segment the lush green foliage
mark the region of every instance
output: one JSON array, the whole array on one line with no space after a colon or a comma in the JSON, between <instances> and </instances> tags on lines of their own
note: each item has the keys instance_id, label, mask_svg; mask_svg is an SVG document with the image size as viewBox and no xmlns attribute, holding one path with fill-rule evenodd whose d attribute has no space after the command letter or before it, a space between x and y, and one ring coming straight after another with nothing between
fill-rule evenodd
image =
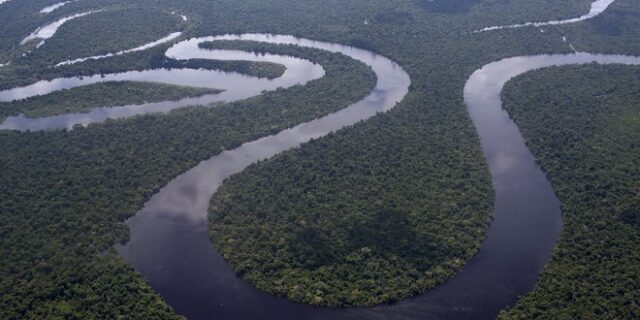
<instances>
[{"instance_id":1,"label":"lush green foliage","mask_svg":"<svg viewBox=\"0 0 640 320\"><path fill-rule=\"evenodd\" d=\"M422 137L434 133L428 126L417 128L406 127L409 119L397 119L391 124L376 119L369 123L345 130L253 166L228 181L213 197L211 209L211 234L215 244L238 273L262 289L298 302L332 306L367 305L395 301L431 288L453 274L474 252L483 236L491 203L490 191L483 163L472 158L460 157L466 149L473 148L473 140L453 150L448 148L453 136L438 143L426 142ZM449 170L444 163L465 165L469 170L464 172ZM422 157L423 152L440 154L438 159Z\"/></svg>"},{"instance_id":2,"label":"lush green foliage","mask_svg":"<svg viewBox=\"0 0 640 320\"><path fill-rule=\"evenodd\" d=\"M4 69L0 69L0 76L4 80L0 85L0 89L7 89L19 86L24 86L42 80L49 80L61 77L88 76L96 74L105 74L163 68L184 68L231 71L253 76L272 79L281 76L285 69L283 65L267 62L231 61L221 61L194 59L183 61L166 58L163 53L166 47L153 50L97 60L91 60L76 64L54 68L40 68L30 65L12 65Z\"/></svg>"},{"instance_id":3,"label":"lush green foliage","mask_svg":"<svg viewBox=\"0 0 640 320\"><path fill-rule=\"evenodd\" d=\"M6 89L29 84L37 81L69 76L101 74L159 68L200 68L233 71L264 78L276 78L283 74L284 66L272 63L261 63L242 61L217 61L194 59L185 62L167 58L163 55L170 44L163 45L141 52L103 59L99 61L90 60L82 63L52 68L56 63L70 59L114 52L135 47L158 39L170 33L184 29L179 15L171 15L167 10L134 8L127 5L106 6L107 11L79 18L62 25L54 37L46 41L44 46L18 58L13 59L10 65L0 69L0 89ZM96 9L89 6L83 10Z\"/></svg>"},{"instance_id":4,"label":"lush green foliage","mask_svg":"<svg viewBox=\"0 0 640 320\"><path fill-rule=\"evenodd\" d=\"M543 1L526 1L516 0L492 1L470 0L413 0L416 6L430 13L451 15L452 14L490 12L496 10L501 13L503 22L499 24L510 24L503 21L545 21L555 19L561 19L571 15L578 11L587 12L589 7L588 3L583 1L566 1L564 6L559 7L556 3ZM527 13L526 17L522 17L520 12L515 11L518 9ZM502 6L499 4L509 4L509 7ZM540 15L545 18L536 17Z\"/></svg>"},{"instance_id":5,"label":"lush green foliage","mask_svg":"<svg viewBox=\"0 0 640 320\"><path fill-rule=\"evenodd\" d=\"M578 51L619 54L640 55L640 41L637 41L638 37L637 30L640 30L640 20L637 13L640 8L640 2L625 0L621 1L617 0L609 7L605 13L585 23L564 26L558 33L565 35Z\"/></svg>"},{"instance_id":6,"label":"lush green foliage","mask_svg":"<svg viewBox=\"0 0 640 320\"><path fill-rule=\"evenodd\" d=\"M286 69L284 65L268 62L236 61L224 61L200 59L192 59L185 61L178 61L171 59L165 59L163 63L162 67L167 68L188 68L214 70L231 71L240 73L261 78L273 79L282 76Z\"/></svg>"},{"instance_id":7,"label":"lush green foliage","mask_svg":"<svg viewBox=\"0 0 640 320\"><path fill-rule=\"evenodd\" d=\"M72 132L19 134L0 132L0 168L0 318L171 318L171 313L123 261L111 253L103 255L117 239L126 237L127 230L120 222L134 213L148 197L176 175L219 151L343 107L365 92L367 81L352 83L353 76L332 78L329 71L326 78L302 88L291 88L218 109L187 108L165 116L145 116L123 121L113 121ZM399 194L422 193L426 179L433 188L429 208L438 207L439 199L456 199L454 203L468 203L464 190L477 190L486 209L491 202L490 186L474 131L462 100L462 89L467 76L483 64L505 57L527 54L571 51L561 38L565 33L578 49L639 54L637 25L640 2L633 0L617 0L612 14L575 26L549 27L544 34L533 28L470 35L468 31L491 25L582 15L592 0L545 0L478 1L478 5L451 14L425 10L413 0L300 0L215 0L83 0L68 5L44 17L37 12L52 1L39 0L11 1L0 6L0 20L8 22L0 25L0 64L28 49L17 43L39 26L63 16L89 9L139 6L179 12L189 17L184 36L250 32L273 32L354 45L376 51L400 63L412 76L412 92L395 110L330 137L327 146L338 145L332 140L349 142L351 148L342 160L354 164L353 172L363 172L371 164L380 163L390 155L368 151L377 148L413 153L405 157L409 162L426 163L424 178L414 185L414 176L394 175L393 170L376 172L370 179L386 179L400 188ZM0 87L7 88L53 77L84 75L180 65L179 61L164 59L165 45L148 51L61 68L49 68L41 61L22 60L0 70ZM252 64L223 62L209 64L235 71L242 65L251 70ZM348 201L362 206L362 184ZM452 225L446 231L458 240L467 236ZM467 174L479 179L452 183L450 178ZM460 252L470 252L481 235L475 235ZM582 30L597 23L603 24L598 35ZM47 51L59 56L71 56L53 51L66 49L48 46ZM378 127L394 134L390 139L375 131ZM304 150L320 149L320 141ZM332 89L334 83L338 94L327 96ZM99 296L102 303L86 298ZM429 212L447 212L442 207ZM625 26L615 33L617 24Z\"/></svg>"},{"instance_id":8,"label":"lush green foliage","mask_svg":"<svg viewBox=\"0 0 640 320\"><path fill-rule=\"evenodd\" d=\"M444 139L438 144L426 144L421 137L430 133L413 127L396 132L390 128L407 128L408 118L391 124L373 121L305 145L299 150L289 152L249 169L232 179L219 190L212 201L211 232L214 243L239 274L262 289L298 302L332 306L367 305L396 301L431 288L456 272L478 247L488 222L487 215L491 206L490 188L468 188L487 180L483 162L459 158L461 150L473 149L473 140L458 150L445 150L453 137ZM205 48L240 48L263 52L269 45L232 41L202 43ZM449 163L458 162L470 169L466 172L451 172L430 158L420 156L428 150L440 154L439 162ZM279 45L294 52L307 49Z\"/></svg>"},{"instance_id":9,"label":"lush green foliage","mask_svg":"<svg viewBox=\"0 0 640 320\"><path fill-rule=\"evenodd\" d=\"M143 202L173 177L218 152L342 108L366 95L373 86L375 77L369 68L344 56L309 49L304 52L288 52L286 48L273 48L283 53L298 54L325 67L326 76L309 84L270 92L254 98L214 108L195 107L181 109L168 115L146 115L127 120L110 121L71 131L41 132L25 134L14 132L0 132L0 143L3 147L0 164L3 169L0 178L0 276L0 319L74 318L78 319L97 318L165 319L175 317L134 271L113 253L113 243L127 239L127 230L122 221L133 214Z\"/></svg>"},{"instance_id":10,"label":"lush green foliage","mask_svg":"<svg viewBox=\"0 0 640 320\"><path fill-rule=\"evenodd\" d=\"M120 13L126 15L123 11L135 9L137 5L125 0L92 0L74 1L51 13L45 14L40 13L41 9L52 4L52 0L30 0L28 1L8 1L2 4L0 11L0 21L7 21L12 23L4 23L0 29L0 63L4 63L10 60L20 59L23 53L31 51L37 42L33 42L26 45L20 45L21 41L33 31L57 20L78 13L93 10L120 11ZM99 30L98 34L108 32L110 24L89 24L85 25L91 30ZM140 30L148 35L155 32L138 23L134 26L135 22L126 22L135 30ZM97 48L108 49L104 44L92 42ZM170 25L154 25L160 30L167 29ZM179 16L172 19L171 24L179 23ZM150 19L157 22L162 21L163 17ZM106 26L104 30L94 29L99 26ZM68 53L73 53L68 47L63 50ZM86 44L73 43L81 46ZM112 42L110 43L118 46L120 45Z\"/></svg>"},{"instance_id":11,"label":"lush green foliage","mask_svg":"<svg viewBox=\"0 0 640 320\"><path fill-rule=\"evenodd\" d=\"M535 290L523 298L512 310L503 314L502 318L527 319L632 319L640 317L640 168L640 153L640 68L624 66L588 66L555 68L521 76L507 85L503 96L508 110L519 126L532 151L550 178L562 205L564 225L560 241Z\"/></svg>"},{"instance_id":12,"label":"lush green foliage","mask_svg":"<svg viewBox=\"0 0 640 320\"><path fill-rule=\"evenodd\" d=\"M46 41L42 47L34 50L23 58L17 59L37 60L45 65L53 65L62 61L116 52L137 47L164 37L169 34L183 29L183 23L179 16L170 14L161 10L134 7L121 9L110 9L74 19L62 25L54 36Z\"/></svg>"},{"instance_id":13,"label":"lush green foliage","mask_svg":"<svg viewBox=\"0 0 640 320\"><path fill-rule=\"evenodd\" d=\"M22 113L28 117L42 117L70 113L86 112L92 108L120 106L170 100L178 100L182 98L202 96L202 95L219 93L220 90L205 88L184 87L159 83L126 81L100 83L64 90L41 96L37 96L12 102L0 102L0 119Z\"/></svg>"}]
</instances>

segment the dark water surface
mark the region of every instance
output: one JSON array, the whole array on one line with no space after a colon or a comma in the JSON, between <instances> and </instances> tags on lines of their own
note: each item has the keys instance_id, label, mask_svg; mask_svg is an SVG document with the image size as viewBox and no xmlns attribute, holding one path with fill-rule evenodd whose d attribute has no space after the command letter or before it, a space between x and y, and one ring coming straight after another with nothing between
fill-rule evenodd
<instances>
[{"instance_id":1,"label":"dark water surface","mask_svg":"<svg viewBox=\"0 0 640 320\"><path fill-rule=\"evenodd\" d=\"M501 107L500 92L510 78L532 70L558 65L596 63L640 64L640 58L624 56L580 53L567 55L545 55L510 58L488 64L471 75L464 88L464 97L471 117L481 139L482 149L489 164L496 196L494 220L478 253L459 274L444 284L424 294L395 304L368 308L337 309L313 307L291 303L261 292L237 277L213 247L209 239L206 216L210 199L223 180L251 164L382 112L392 108L407 94L410 80L406 72L391 60L371 52L350 47L284 36L250 34L239 36L231 35L194 39L179 43L167 51L168 56L181 59L194 58L256 60L258 56L238 51L208 51L197 48L199 42L223 39L233 39L292 44L342 53L371 66L378 78L375 90L364 99L340 111L224 152L205 161L173 180L150 199L136 215L128 221L131 232L131 241L118 249L122 256L138 270L175 310L192 319L492 319L503 308L516 302L517 298L533 289L538 275L547 261L561 229L560 207L552 188L527 147L517 127ZM304 83L323 75L322 67L297 59L293 61L280 61L290 68L282 79L273 82L227 73L206 72L200 79L197 71L178 72L158 70L142 71L157 81L227 89L225 93L240 100L254 84L259 88ZM97 76L42 82L27 90L18 89L0 92L0 100L39 94L103 80ZM86 123L74 119L35 125L40 129L68 127L70 123ZM106 75L106 79L131 80L141 74L133 72L119 75ZM43 119L25 119L19 127L23 129ZM183 106L183 102L164 102L169 110ZM267 61L290 58L270 55ZM99 115L87 121L102 121Z\"/></svg>"},{"instance_id":2,"label":"dark water surface","mask_svg":"<svg viewBox=\"0 0 640 320\"><path fill-rule=\"evenodd\" d=\"M479 252L458 275L444 284L422 295L396 304L367 308L338 309L313 307L291 303L262 292L237 277L210 243L206 219L209 200L223 179L256 162L342 127L372 116L375 112L388 110L405 95L410 81L405 72L393 62L372 53L343 46L285 38L286 42L341 52L372 66L378 78L378 83L373 93L363 100L339 112L262 139L248 143L207 160L174 180L151 199L128 223L131 229L131 241L120 249L121 253L177 311L191 319L463 319L492 319L503 308L516 302L518 297L530 291L549 256L561 229L560 206L550 184L527 148L517 127L501 107L500 92L508 79L528 71L550 66L593 62L606 63L640 63L640 59L632 57L581 54L520 57L502 60L487 65L473 74L465 86L464 95L471 116L481 138L482 148L489 163L496 195L495 219ZM251 36L255 40L266 40L265 36Z\"/></svg>"},{"instance_id":3,"label":"dark water surface","mask_svg":"<svg viewBox=\"0 0 640 320\"><path fill-rule=\"evenodd\" d=\"M118 119L150 113L167 113L175 109L191 105L206 105L216 102L231 102L258 95L265 90L270 91L279 88L286 88L295 85L303 85L310 81L323 77L325 73L322 67L307 60L288 56L269 54L256 54L248 52L232 50L208 50L197 47L199 43L229 38L223 36L186 40L171 47L166 53L167 57L182 60L192 59L239 60L262 62L270 62L284 65L286 69L281 77L274 79L257 78L232 72L198 69L159 69L80 77L61 78L40 81L27 86L0 91L0 101L12 101L95 83L111 81L147 81L186 86L202 87L225 90L218 94L210 94L198 97L172 101L113 107L105 107L95 108L86 113L73 113L35 119L27 118L22 115L8 118L0 125L0 129L7 129L24 131L33 130L69 129L76 125L86 125L111 119Z\"/></svg>"},{"instance_id":4,"label":"dark water surface","mask_svg":"<svg viewBox=\"0 0 640 320\"><path fill-rule=\"evenodd\" d=\"M408 74L393 61L368 51L340 45L313 41L284 36L254 35L244 35L240 39L291 44L342 53L370 66L377 76L377 82L373 92L362 100L335 113L258 140L244 144L238 148L213 157L175 179L149 200L141 211L128 221L131 231L131 241L118 250L178 312L192 319L303 319L318 315L324 317L324 312L331 309L319 309L290 303L259 291L237 277L213 247L209 239L206 217L210 199L224 178L240 171L251 164L339 129L393 108L407 94L410 81ZM228 39L237 39L230 35Z\"/></svg>"}]
</instances>

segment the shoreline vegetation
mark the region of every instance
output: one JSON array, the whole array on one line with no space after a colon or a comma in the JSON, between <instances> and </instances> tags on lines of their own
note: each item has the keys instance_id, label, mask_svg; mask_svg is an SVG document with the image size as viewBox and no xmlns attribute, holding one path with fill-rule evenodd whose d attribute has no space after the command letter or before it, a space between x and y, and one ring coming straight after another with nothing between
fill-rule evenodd
<instances>
[{"instance_id":1,"label":"shoreline vegetation","mask_svg":"<svg viewBox=\"0 0 640 320\"><path fill-rule=\"evenodd\" d=\"M121 56L117 56L96 60L91 60L71 65L53 68L49 67L41 68L36 65L19 65L13 64L0 70L0 76L4 80L0 85L0 91L21 86L25 86L41 80L50 80L63 77L89 76L97 74L104 74L165 68L163 69L182 68L216 70L231 72L236 72L247 75L262 78L272 79L282 76L285 70L283 65L267 62L237 61L221 61L201 59L193 59L184 61L168 58L163 55L168 46L164 45L145 51L137 52Z\"/></svg>"},{"instance_id":2,"label":"shoreline vegetation","mask_svg":"<svg viewBox=\"0 0 640 320\"><path fill-rule=\"evenodd\" d=\"M0 120L8 116L14 116L22 114L29 118L36 118L52 116L69 113L83 113L98 107L110 107L140 104L151 102L170 101L175 101L185 98L219 93L223 91L217 89L188 87L151 82L135 81L114 81L112 82L100 83L54 92L48 95L38 96L11 102L0 102Z\"/></svg>"},{"instance_id":3,"label":"shoreline vegetation","mask_svg":"<svg viewBox=\"0 0 640 320\"><path fill-rule=\"evenodd\" d=\"M180 319L175 313L114 250L113 245L128 239L128 229L124 223L146 200L174 177L221 151L344 108L368 94L375 85L375 76L369 67L345 56L317 50L273 46L266 50L281 54L296 55L322 65L326 75L305 85L271 91L246 100L220 105L215 108L186 107L164 115L151 114L123 120L112 120L67 131L21 133L0 130L0 143L5 151L0 156L0 166L4 169L0 179L0 254L3 258L0 262L0 319L74 318L78 319L130 317L149 319Z\"/></svg>"},{"instance_id":4,"label":"shoreline vegetation","mask_svg":"<svg viewBox=\"0 0 640 320\"><path fill-rule=\"evenodd\" d=\"M239 275L260 289L295 302L332 307L366 306L395 302L430 289L455 274L478 249L490 221L491 197L483 197L492 190L464 187L462 181L484 181L489 178L481 173L482 163L463 162L479 168L470 174L445 173L441 176L433 170L439 167L410 148L427 150L432 148L413 137L403 143L397 143L398 134L377 118L314 141L252 166L227 180L213 197L210 208L210 234L214 244ZM452 162L453 153L443 152L441 162ZM413 182L406 187L400 183L409 179ZM446 190L445 195L431 190ZM457 185L454 190L447 182Z\"/></svg>"},{"instance_id":5,"label":"shoreline vegetation","mask_svg":"<svg viewBox=\"0 0 640 320\"><path fill-rule=\"evenodd\" d=\"M291 35L366 48L395 60L411 75L412 85L409 95L394 110L259 164L225 183L224 190L242 189L244 197L264 181L264 175L256 169L268 169L275 182L299 198L282 212L300 212L306 201L331 214L357 208L363 230L373 229L376 215L394 213L393 225L411 229L418 239L424 239L423 226L445 226L433 230L434 243L448 244L439 259L457 252L463 261L443 266L441 281L461 268L464 258L485 234L464 233L489 223L493 193L485 162L462 99L462 89L469 74L482 65L503 58L530 54L571 52L563 36L580 51L640 55L638 1L619 0L601 16L583 23L543 29L527 28L471 35L467 33L487 26L580 16L592 1L521 0L503 1L447 0L392 2L380 0L360 1L218 0L213 7L209 0L78 1L45 16L38 14L48 1L36 0L27 2L12 1L2 5L0 20L12 22L0 25L0 63L10 62L28 49L16 45L33 30L55 18L90 9L125 9L138 6L153 13L176 11L189 17L181 29L186 37L231 33L262 32ZM72 131L23 133L0 131L0 257L0 319L182 319L114 250L113 245L129 238L123 221L135 213L147 198L176 176L217 153L339 109L368 93L374 81L366 67L337 56L304 52L304 56L326 67L326 77L303 86L280 90L217 108L185 108L164 116L148 115L102 123ZM1 90L47 79L158 68L201 67L258 74L278 74L253 63L212 61L192 66L163 57L168 44L131 54L51 69L46 56L70 58L73 41L62 46L43 46L41 55L28 55L0 69ZM588 267L567 275L563 259L554 258L542 277L541 286L505 314L505 318L526 318L532 315L600 317L610 309L614 312L639 290L611 286L601 281L593 281L592 291L571 295L565 289L589 281ZM99 23L61 29L55 37L70 39L114 28L113 22L102 18ZM369 254L392 253L394 246L410 252L413 246L400 233L397 243L358 251L338 243L339 253ZM317 189L305 190L287 174L309 164L313 170L300 172L299 177L317 179ZM341 195L339 203L316 197L324 190L341 187L345 183L355 191ZM168 23L137 25L134 30L176 31L177 18ZM589 233L609 239L597 217L589 213ZM607 260L588 251L571 251L573 261ZM97 43L90 36L86 44L111 53L121 42ZM437 219L414 228L424 212L439 213ZM616 232L623 229L620 220L630 214L620 208L614 217ZM407 293L406 286L379 301L390 301ZM318 230L300 228L293 235L302 239ZM356 294L352 303L372 303L368 296ZM259 199L276 198L270 184ZM307 253L312 241L302 241L296 250ZM276 212L272 207L260 205L265 218ZM552 305L549 299L556 299L558 286L562 305ZM366 201L369 191L384 202ZM326 162L310 163L322 154L328 155ZM326 175L334 164L339 176ZM613 269L618 276L617 265L604 265L603 270ZM594 298L601 295L612 299L603 303ZM423 290L424 282L408 288ZM218 196L213 201L233 203ZM168 33L158 31L153 40ZM254 182L242 180L251 177L260 178ZM381 188L366 190L368 184ZM331 224L319 224L321 231ZM303 293L302 299L316 299Z\"/></svg>"},{"instance_id":6,"label":"shoreline vegetation","mask_svg":"<svg viewBox=\"0 0 640 320\"><path fill-rule=\"evenodd\" d=\"M507 84L503 93L506 108L521 130L530 148L549 177L562 204L564 226L558 243L551 260L545 268L535 289L524 297L512 308L502 313L500 319L582 318L631 319L640 317L640 281L640 196L640 168L637 163L640 157L640 96L637 89L640 85L640 67L587 65L583 66L556 67L534 72L518 77Z\"/></svg>"}]
</instances>

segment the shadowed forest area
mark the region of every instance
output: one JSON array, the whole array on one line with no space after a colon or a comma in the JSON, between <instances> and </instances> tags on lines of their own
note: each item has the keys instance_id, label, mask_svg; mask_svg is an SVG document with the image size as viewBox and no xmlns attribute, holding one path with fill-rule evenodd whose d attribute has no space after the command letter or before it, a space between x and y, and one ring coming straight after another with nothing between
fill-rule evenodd
<instances>
[{"instance_id":1,"label":"shadowed forest area","mask_svg":"<svg viewBox=\"0 0 640 320\"><path fill-rule=\"evenodd\" d=\"M535 290L523 298L515 308L503 314L503 318L592 318L631 319L640 316L639 300L640 230L639 173L640 145L640 97L637 89L640 85L640 68L625 66L558 67L531 73L513 80L504 90L503 97L507 109L521 129L528 144L550 178L562 204L564 226L560 241L552 259L546 268Z\"/></svg>"},{"instance_id":2,"label":"shadowed forest area","mask_svg":"<svg viewBox=\"0 0 640 320\"><path fill-rule=\"evenodd\" d=\"M590 0L454 0L287 1L231 0L80 0L45 15L39 11L54 2L45 0L11 0L0 5L0 32L0 64L0 88L4 90L48 79L161 68L217 69L273 79L284 73L282 65L241 61L175 60L164 57L170 42L140 52L53 68L60 61L136 47L175 32L184 33L175 42L198 36L257 32L283 34L361 47L396 61L412 78L408 94L394 109L254 165L226 181L213 199L209 217L212 242L239 275L259 288L291 300L315 305L346 306L391 303L426 291L454 276L477 251L491 222L494 196L487 165L463 100L463 86L471 73L485 64L508 57L550 53L584 52L640 55L640 1L618 0L600 16L577 24L479 33L470 32L488 26L580 16L589 9ZM343 55L296 47L229 41L203 44L207 49L224 48L283 54L307 59L324 67L326 75L305 85L275 90L249 99L208 108L192 106L163 115L153 114L89 125L69 131L31 132L0 131L0 319L181 319L178 315L113 248L129 238L126 222L150 197L173 178L213 155L346 107L370 93L377 79L368 67ZM638 144L638 67L589 66L539 70L510 82L502 97L539 163L547 173L562 203L564 226L561 239L535 290L499 315L503 318L638 318L638 294ZM175 99L203 94L204 90L149 83L105 83L2 104L1 117L23 113L31 117L85 111L90 107ZM104 10L66 23L41 48L19 42L36 29L63 17L90 10Z\"/></svg>"}]
</instances>

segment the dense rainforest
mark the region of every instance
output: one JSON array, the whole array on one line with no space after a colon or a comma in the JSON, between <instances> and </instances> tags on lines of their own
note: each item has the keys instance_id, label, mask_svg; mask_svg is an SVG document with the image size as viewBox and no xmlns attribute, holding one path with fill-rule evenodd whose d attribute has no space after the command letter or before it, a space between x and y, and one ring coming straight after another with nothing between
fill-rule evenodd
<instances>
[{"instance_id":1,"label":"dense rainforest","mask_svg":"<svg viewBox=\"0 0 640 320\"><path fill-rule=\"evenodd\" d=\"M590 318L613 319L632 319L640 317L640 146L640 68L625 66L604 66L590 65L578 67L557 67L520 76L505 87L503 97L506 108L518 125L537 160L547 173L562 204L564 225L560 240L551 260L546 267L535 290L526 296L512 309L502 314L503 318L528 319L579 319Z\"/></svg>"},{"instance_id":2,"label":"dense rainforest","mask_svg":"<svg viewBox=\"0 0 640 320\"><path fill-rule=\"evenodd\" d=\"M233 148L242 142L269 134L342 108L366 95L374 85L375 77L369 68L342 55L310 49L290 51L285 47L273 46L272 50L305 58L322 65L326 72L325 76L306 85L277 90L248 100L211 108L192 107L174 112L170 115L148 115L122 121L111 121L76 130L32 133L0 132L0 143L6 151L0 160L3 170L0 193L2 237L0 317L4 319L79 318L169 318L174 316L141 278L114 253L113 244L127 239L127 228L121 221L134 213L141 203L174 176L223 149ZM65 91L33 99L55 99ZM92 90L86 87L77 90Z\"/></svg>"},{"instance_id":3,"label":"dense rainforest","mask_svg":"<svg viewBox=\"0 0 640 320\"><path fill-rule=\"evenodd\" d=\"M390 126L378 122L359 130L354 128L344 129L344 134L337 134L317 140L253 166L231 179L215 194L210 208L211 234L214 244L239 274L261 289L298 302L334 306L369 305L395 301L425 291L455 273L475 251L483 237L491 205L491 193L483 163L464 157L464 149L474 148L473 140L455 150L447 150L448 139L436 143L426 143L418 133L429 134L428 130L412 127L394 130L407 125L406 120L397 120ZM421 152L440 153L439 161L462 164L470 168L465 173L440 168L432 159L420 157ZM412 139L403 143L393 143L407 138ZM406 130L416 134L407 135Z\"/></svg>"},{"instance_id":4,"label":"dense rainforest","mask_svg":"<svg viewBox=\"0 0 640 320\"><path fill-rule=\"evenodd\" d=\"M9 89L14 87L28 85L41 80L49 80L62 77L89 76L96 74L104 74L165 68L182 68L216 70L235 72L257 77L273 79L282 75L284 71L284 66L278 64L267 62L233 61L224 61L197 59L184 61L168 58L164 54L168 46L160 46L147 51L132 53L125 56L118 56L97 60L90 60L80 63L52 68L41 69L34 65L13 65L0 69L0 73L4 80L0 85L0 89Z\"/></svg>"},{"instance_id":5,"label":"dense rainforest","mask_svg":"<svg viewBox=\"0 0 640 320\"><path fill-rule=\"evenodd\" d=\"M48 95L36 96L12 102L0 102L0 121L7 116L23 114L27 117L33 118L72 113L86 112L92 108L101 107L110 107L170 100L173 101L188 97L195 97L210 94L215 94L221 91L216 89L187 87L149 82L127 81L115 81L111 82L100 83L54 92Z\"/></svg>"},{"instance_id":6,"label":"dense rainforest","mask_svg":"<svg viewBox=\"0 0 640 320\"><path fill-rule=\"evenodd\" d=\"M255 165L234 177L217 192L211 203L211 234L213 242L238 273L261 289L297 302L334 306L369 305L395 301L425 291L457 272L479 245L489 220L487 214L491 207L488 184L484 189L467 187L487 180L484 164L470 159L459 159L460 150L446 151L447 139L436 145L423 143L417 134L411 143L413 150L396 144L406 132L397 133L391 128L401 128L407 125L401 122L388 126L372 126L363 131L344 130L345 135L334 135L305 144L298 150L294 150ZM448 163L461 162L471 169L466 172L435 171L437 164L418 157L416 148L423 152L443 153L440 160ZM232 41L204 42L201 47L212 49L241 49L268 52L269 45ZM473 149L472 140L460 149ZM297 47L283 46L295 50L305 50ZM419 190L413 186L430 186ZM415 134L419 128L410 128Z\"/></svg>"},{"instance_id":7,"label":"dense rainforest","mask_svg":"<svg viewBox=\"0 0 640 320\"><path fill-rule=\"evenodd\" d=\"M23 60L31 61L43 59L49 61L49 65L42 63L39 67L46 67L61 61L54 61L63 57L67 59L82 57L86 55L103 54L132 48L158 39L165 36L170 32L181 31L184 25L180 17L160 8L149 7L141 8L125 1L111 1L105 2L96 0L72 1L64 6L50 13L40 13L41 9L51 4L51 1L36 0L19 2L11 1L4 3L0 15L0 19L12 22L10 28L3 28L3 36L0 40L0 64L8 61ZM40 41L32 41L24 45L20 44L28 35L42 27L63 18L82 12L97 12L88 16L81 17L64 24L60 27L56 36L46 41L41 51L34 48ZM139 23L140 19L149 21L145 24ZM43 49L47 47L54 50Z\"/></svg>"},{"instance_id":8,"label":"dense rainforest","mask_svg":"<svg viewBox=\"0 0 640 320\"><path fill-rule=\"evenodd\" d=\"M0 69L1 82L0 89L6 89L29 84L41 80L48 80L60 77L82 76L161 68L201 68L213 70L234 71L249 75L265 78L277 78L284 72L284 66L266 62L230 61L218 61L195 59L180 61L165 57L164 53L170 44L161 45L144 51L131 53L124 56L115 56L98 61L90 60L83 63L53 67L59 62L91 56L117 52L126 49L130 49L161 38L172 32L181 31L183 22L179 17L153 8L149 10L140 8L133 10L127 6L112 5L109 10L72 20L62 25L54 37L48 39L42 47L27 54L11 60L11 64ZM82 51L78 54L77 43L81 39ZM128 32L113 32L121 27L125 28ZM145 35L142 41L137 38L137 34ZM115 44L123 40L125 45ZM88 6L85 10L96 9ZM122 17L125 21L113 17ZM16 51L21 51L19 46Z\"/></svg>"},{"instance_id":9,"label":"dense rainforest","mask_svg":"<svg viewBox=\"0 0 640 320\"><path fill-rule=\"evenodd\" d=\"M22 59L35 60L47 66L54 65L62 61L116 52L137 47L164 37L171 33L182 30L184 22L176 15L172 15L164 11L151 8L138 8L134 7L124 9L116 8L98 12L85 16L77 18L60 26L55 36L46 40L43 45L26 56L18 58L16 63ZM108 26L108 28L100 28L100 26ZM41 40L33 40L37 43Z\"/></svg>"},{"instance_id":10,"label":"dense rainforest","mask_svg":"<svg viewBox=\"0 0 640 320\"><path fill-rule=\"evenodd\" d=\"M362 230L381 227L374 224L375 217L392 211L397 219L382 221L408 230L430 230L433 244L447 243L447 247L430 252L430 262L416 262L408 236L425 241L420 233L389 233L388 238L370 236L372 262L397 249L408 263L399 272L407 278L418 263L427 268L445 268L435 272L431 279L392 291L396 297L417 293L453 274L464 261L446 264L451 256L463 260L475 250L484 233L463 234L482 227L491 214L492 191L475 132L462 101L462 87L469 74L484 64L502 58L519 55L571 51L562 35L579 50L608 53L640 54L638 31L640 3L633 0L619 0L599 18L573 25L545 27L545 33L533 28L474 34L469 31L492 25L578 16L588 10L589 0L562 1L544 0L479 1L460 0L450 4L418 0L324 1L192 0L78 1L45 16L38 12L52 0L9 1L0 6L0 19L13 22L0 26L0 63L14 59L31 48L18 43L36 28L70 14L92 9L127 10L134 7L186 14L189 22L172 21L186 37L239 32L272 32L353 45L378 52L400 63L412 77L411 93L394 110L256 166L228 182L223 188L241 190L244 198L258 185L242 180L254 176L260 184L267 177L257 169L267 169L273 182L284 187L301 201L291 202L286 212L331 215L330 210L299 211L303 195L316 195L323 189L299 190L300 182L284 176L324 154L335 154L300 174L297 179L326 179L315 185L324 189L346 182L355 190L321 205L331 210L343 210L341 202L362 211ZM97 124L69 132L27 133L1 132L0 180L0 319L88 319L92 318L155 319L179 318L113 250L113 244L128 237L124 220L133 215L151 195L173 177L220 151L336 110L368 93L373 84L372 73L365 67L341 56L310 52L303 57L322 64L328 72L322 80L216 108L186 108L167 115L151 115ZM43 53L26 56L0 69L0 85L3 89L57 77L179 66L182 62L164 58L165 45L128 55L57 68L43 68L48 61L44 51L56 57L74 58L73 47L42 46ZM340 246L336 256L314 258L314 263L338 262L361 243L344 232L334 238L354 241ZM535 298L528 298L504 316L525 318L534 310L552 309L547 305L533 307ZM633 294L628 287L602 295L596 291L584 292L582 297L601 298L614 308L618 297ZM73 21L51 39L109 27L109 21L99 18L100 24L86 24L87 31L72 27ZM206 63L212 68L263 70L257 64L237 62ZM565 273L546 273L541 283L569 284ZM369 201L368 191L382 195L392 208L376 207L376 201ZM394 299L379 295L342 303L372 303ZM326 223L313 230L294 225L301 239L332 224ZM109 40L95 52L112 52L123 46ZM323 166L333 165L342 176L324 178ZM306 252L320 243L311 239L292 249ZM375 164L392 163L401 170L370 170ZM583 318L596 318L598 309L582 309ZM446 215L453 212L469 221L468 226ZM264 216L254 220L270 218L273 207L264 206ZM386 182L397 188L390 192L378 182ZM259 197L270 200L277 196L272 191ZM590 256L578 247L574 257ZM319 204L322 199L309 199L307 204ZM576 228L576 237L589 230ZM475 201L478 206L469 211L467 206ZM455 243L441 242L449 235Z\"/></svg>"}]
</instances>

